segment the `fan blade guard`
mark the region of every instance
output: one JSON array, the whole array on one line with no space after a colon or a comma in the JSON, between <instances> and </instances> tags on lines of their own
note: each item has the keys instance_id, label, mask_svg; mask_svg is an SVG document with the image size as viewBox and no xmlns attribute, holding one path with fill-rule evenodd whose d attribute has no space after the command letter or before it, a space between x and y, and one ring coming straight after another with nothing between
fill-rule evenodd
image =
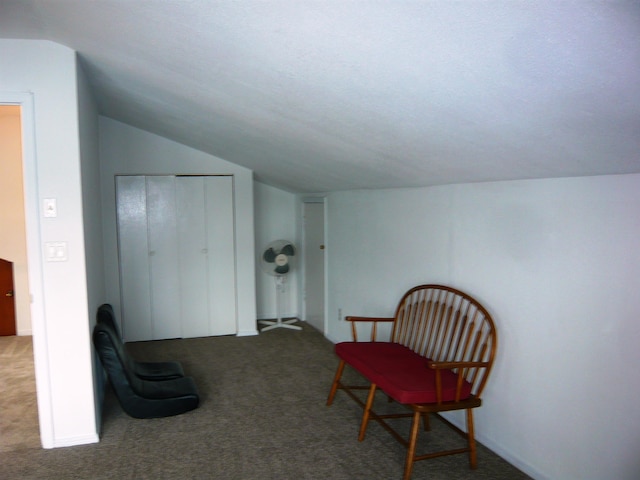
<instances>
[{"instance_id":1,"label":"fan blade guard","mask_svg":"<svg viewBox=\"0 0 640 480\"><path fill-rule=\"evenodd\" d=\"M275 260L277 255L273 249L274 248L268 248L263 254L263 259L268 263L273 263Z\"/></svg>"}]
</instances>

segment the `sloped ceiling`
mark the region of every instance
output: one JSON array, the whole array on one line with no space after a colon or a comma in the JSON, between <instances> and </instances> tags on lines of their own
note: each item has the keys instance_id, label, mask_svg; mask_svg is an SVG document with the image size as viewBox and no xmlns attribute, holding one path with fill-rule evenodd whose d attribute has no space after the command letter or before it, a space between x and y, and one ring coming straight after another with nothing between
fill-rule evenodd
<instances>
[{"instance_id":1,"label":"sloped ceiling","mask_svg":"<svg viewBox=\"0 0 640 480\"><path fill-rule=\"evenodd\" d=\"M403 187L498 180L640 172L640 2L539 0L517 1L285 0L281 1L145 0L1 0L0 5L0 38L49 39L77 50L103 115L163 136L255 170L257 180L294 192L318 192L362 188Z\"/></svg>"}]
</instances>

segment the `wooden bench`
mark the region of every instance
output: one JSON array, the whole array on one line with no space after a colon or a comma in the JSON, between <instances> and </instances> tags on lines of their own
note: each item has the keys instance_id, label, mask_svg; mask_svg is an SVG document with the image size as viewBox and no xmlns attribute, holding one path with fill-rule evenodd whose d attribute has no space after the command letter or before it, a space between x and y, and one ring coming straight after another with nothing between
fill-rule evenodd
<instances>
[{"instance_id":1,"label":"wooden bench","mask_svg":"<svg viewBox=\"0 0 640 480\"><path fill-rule=\"evenodd\" d=\"M476 469L477 461L473 422L473 409L481 406L481 395L490 373L497 348L497 338L493 320L485 308L469 295L453 288L439 285L421 285L411 289L400 299L394 318L378 318L349 316L344 319L351 322L353 341L335 344L335 350L339 363L326 405L331 405L338 389L343 390L364 408L359 434L359 441L364 440L369 419L377 421L395 438L407 448L403 480L409 480L414 462L439 456L469 452L470 467ZM466 447L418 455L415 450L421 419L429 430L428 414L453 410L466 410L466 432L444 420L446 424L466 438ZM373 409L376 390L381 390L392 400L406 407L402 413L377 414ZM345 385L341 380L346 365L352 367L368 381L368 385ZM412 422L408 439L399 434L386 420L411 416ZM392 324L390 341L377 341L377 326L385 321ZM359 341L357 325L371 324L371 341ZM364 402L353 390L368 389L368 394Z\"/></svg>"}]
</instances>

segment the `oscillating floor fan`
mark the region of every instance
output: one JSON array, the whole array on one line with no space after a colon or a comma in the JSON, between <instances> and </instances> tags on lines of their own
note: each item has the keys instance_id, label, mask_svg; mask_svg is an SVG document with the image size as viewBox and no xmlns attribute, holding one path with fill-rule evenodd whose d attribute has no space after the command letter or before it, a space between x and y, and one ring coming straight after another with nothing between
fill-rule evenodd
<instances>
[{"instance_id":1,"label":"oscillating floor fan","mask_svg":"<svg viewBox=\"0 0 640 480\"><path fill-rule=\"evenodd\" d=\"M286 279L289 273L291 273L295 265L296 253L296 249L293 243L285 240L276 240L268 245L264 250L261 259L261 268L268 274L274 277L276 300L277 319L275 321L267 320L260 320L259 324L268 325L260 330L263 332L277 328L284 328L296 330L302 330L301 326L291 325L299 320L296 319L282 320L281 301L282 293L285 291Z\"/></svg>"}]
</instances>

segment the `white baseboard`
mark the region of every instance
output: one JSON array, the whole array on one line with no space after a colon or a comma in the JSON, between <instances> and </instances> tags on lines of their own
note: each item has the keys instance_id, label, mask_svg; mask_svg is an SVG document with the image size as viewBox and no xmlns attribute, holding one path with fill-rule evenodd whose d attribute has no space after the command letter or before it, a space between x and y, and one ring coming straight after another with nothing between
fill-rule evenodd
<instances>
[{"instance_id":1,"label":"white baseboard","mask_svg":"<svg viewBox=\"0 0 640 480\"><path fill-rule=\"evenodd\" d=\"M60 438L55 438L53 444L52 448L58 448L74 446L96 443L99 443L99 435L96 433L94 434L79 436Z\"/></svg>"},{"instance_id":2,"label":"white baseboard","mask_svg":"<svg viewBox=\"0 0 640 480\"><path fill-rule=\"evenodd\" d=\"M534 479L539 480L551 480L551 479L518 456L512 452L476 431L475 439L481 444L506 461ZM466 432L466 423L463 421L459 421L460 415L456 419L455 415L451 415L452 412L445 412L440 414L457 427ZM479 459L479 463L481 463L481 459Z\"/></svg>"},{"instance_id":3,"label":"white baseboard","mask_svg":"<svg viewBox=\"0 0 640 480\"><path fill-rule=\"evenodd\" d=\"M241 330L237 332L236 336L242 337L243 336L251 336L258 335L259 333L257 329L252 329L254 330Z\"/></svg>"},{"instance_id":4,"label":"white baseboard","mask_svg":"<svg viewBox=\"0 0 640 480\"><path fill-rule=\"evenodd\" d=\"M481 435L476 435L476 440L509 463L534 479L539 480L551 480L551 478L547 476L519 457L503 447L488 439Z\"/></svg>"}]
</instances>

